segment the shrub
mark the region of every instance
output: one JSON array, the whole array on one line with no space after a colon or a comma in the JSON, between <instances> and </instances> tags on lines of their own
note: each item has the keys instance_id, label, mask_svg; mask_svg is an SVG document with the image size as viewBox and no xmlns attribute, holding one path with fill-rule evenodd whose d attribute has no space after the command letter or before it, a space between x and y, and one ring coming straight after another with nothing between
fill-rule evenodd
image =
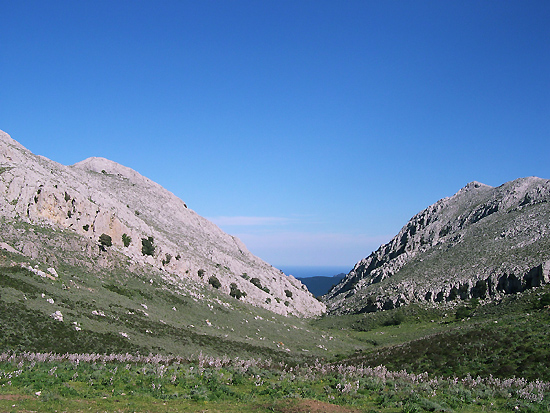
<instances>
[{"instance_id":1,"label":"shrub","mask_svg":"<svg viewBox=\"0 0 550 413\"><path fill-rule=\"evenodd\" d=\"M70 195L66 192L65 191L64 198L66 202L70 201L71 198Z\"/></svg>"},{"instance_id":2,"label":"shrub","mask_svg":"<svg viewBox=\"0 0 550 413\"><path fill-rule=\"evenodd\" d=\"M233 298L240 299L241 297L245 297L247 295L246 292L244 292L238 289L237 285L235 283L231 283L230 286L230 296L235 297Z\"/></svg>"},{"instance_id":3,"label":"shrub","mask_svg":"<svg viewBox=\"0 0 550 413\"><path fill-rule=\"evenodd\" d=\"M388 326L395 326L400 325L404 320L405 322L405 317L403 313L396 313L390 319L385 321L383 324L383 325Z\"/></svg>"},{"instance_id":4,"label":"shrub","mask_svg":"<svg viewBox=\"0 0 550 413\"><path fill-rule=\"evenodd\" d=\"M165 265L169 264L172 258L171 254L166 253L165 258L166 259L162 260L163 265Z\"/></svg>"},{"instance_id":5,"label":"shrub","mask_svg":"<svg viewBox=\"0 0 550 413\"><path fill-rule=\"evenodd\" d=\"M99 241L102 247L108 247L112 246L112 240L111 236L108 235L103 233L99 238Z\"/></svg>"},{"instance_id":6,"label":"shrub","mask_svg":"<svg viewBox=\"0 0 550 413\"><path fill-rule=\"evenodd\" d=\"M198 276L201 278L203 278L205 273L205 270L203 269L199 269L198 272Z\"/></svg>"},{"instance_id":7,"label":"shrub","mask_svg":"<svg viewBox=\"0 0 550 413\"><path fill-rule=\"evenodd\" d=\"M256 277L251 279L250 278L250 282L257 287L261 289L262 289L261 281L260 281L258 277L257 279Z\"/></svg>"},{"instance_id":8,"label":"shrub","mask_svg":"<svg viewBox=\"0 0 550 413\"><path fill-rule=\"evenodd\" d=\"M284 290L285 293L288 298L292 298L293 295L291 291L287 289Z\"/></svg>"},{"instance_id":9,"label":"shrub","mask_svg":"<svg viewBox=\"0 0 550 413\"><path fill-rule=\"evenodd\" d=\"M82 227L84 231L88 231L89 229L89 224L87 224Z\"/></svg>"},{"instance_id":10,"label":"shrub","mask_svg":"<svg viewBox=\"0 0 550 413\"><path fill-rule=\"evenodd\" d=\"M544 308L545 307L550 306L550 293L546 293L540 298L539 302L540 308Z\"/></svg>"},{"instance_id":11,"label":"shrub","mask_svg":"<svg viewBox=\"0 0 550 413\"><path fill-rule=\"evenodd\" d=\"M122 235L122 240L124 247L128 247L131 243L131 237L125 233L123 234Z\"/></svg>"},{"instance_id":12,"label":"shrub","mask_svg":"<svg viewBox=\"0 0 550 413\"><path fill-rule=\"evenodd\" d=\"M461 320L472 316L473 311L474 310L468 307L461 307L456 311L455 316L457 320Z\"/></svg>"},{"instance_id":13,"label":"shrub","mask_svg":"<svg viewBox=\"0 0 550 413\"><path fill-rule=\"evenodd\" d=\"M151 236L147 238L142 238L142 254L144 255L148 255L153 256L155 251L154 240L152 236Z\"/></svg>"},{"instance_id":14,"label":"shrub","mask_svg":"<svg viewBox=\"0 0 550 413\"><path fill-rule=\"evenodd\" d=\"M213 275L209 277L208 283L211 285L215 288L218 289L221 287L221 283L218 278L214 275Z\"/></svg>"}]
</instances>

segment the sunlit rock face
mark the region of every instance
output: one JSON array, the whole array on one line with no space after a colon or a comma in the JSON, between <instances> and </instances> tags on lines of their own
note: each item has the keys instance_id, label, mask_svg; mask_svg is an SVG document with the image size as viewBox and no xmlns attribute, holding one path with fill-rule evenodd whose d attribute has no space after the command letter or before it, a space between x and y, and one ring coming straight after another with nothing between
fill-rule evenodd
<instances>
[{"instance_id":1,"label":"sunlit rock face","mask_svg":"<svg viewBox=\"0 0 550 413\"><path fill-rule=\"evenodd\" d=\"M347 277L324 297L330 312L335 313L369 312L390 309L415 302L444 303L451 305L459 301L473 298L484 299L494 299L503 294L517 293L549 282L550 262L550 181L530 176L509 182L496 188L476 182L469 183L452 197L442 199L414 216L392 240L356 264Z\"/></svg>"},{"instance_id":2,"label":"sunlit rock face","mask_svg":"<svg viewBox=\"0 0 550 413\"><path fill-rule=\"evenodd\" d=\"M135 265L156 267L172 278L191 280L197 283L212 283L212 276L219 281L219 290L228 294L238 289L241 300L283 315L316 316L325 312L325 305L314 298L298 280L283 273L249 252L244 244L192 210L180 199L159 185L133 170L103 158L90 158L71 166L65 166L33 154L5 133L0 131L0 216L7 222L25 222L37 228L49 227L69 233L63 245L58 245L58 254L52 254L42 244L45 239L32 236L32 232L27 231L19 237L11 234L12 242L8 247L35 259L54 261L65 260L91 268L95 265L116 266L109 258L108 250L120 252ZM63 255L64 248L69 244L82 250L89 259L82 259ZM109 239L109 245L101 240Z\"/></svg>"}]
</instances>

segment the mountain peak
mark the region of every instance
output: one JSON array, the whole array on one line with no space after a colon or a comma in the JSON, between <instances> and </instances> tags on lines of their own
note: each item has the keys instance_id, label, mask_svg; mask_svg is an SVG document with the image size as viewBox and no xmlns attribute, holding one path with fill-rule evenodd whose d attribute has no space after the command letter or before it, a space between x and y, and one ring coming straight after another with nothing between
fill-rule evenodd
<instances>
[{"instance_id":1,"label":"mountain peak","mask_svg":"<svg viewBox=\"0 0 550 413\"><path fill-rule=\"evenodd\" d=\"M125 177L130 179L135 178L147 179L134 170L111 160L101 157L91 157L72 165L72 167L88 171Z\"/></svg>"},{"instance_id":2,"label":"mountain peak","mask_svg":"<svg viewBox=\"0 0 550 413\"><path fill-rule=\"evenodd\" d=\"M0 140L0 189L0 217L11 221L9 233L2 233L2 240L23 254L45 262L70 260L72 264L92 269L98 267L116 267L122 259L137 267L157 271L178 288L188 282L198 288L213 288L231 297L238 296L241 301L285 315L316 316L324 312L325 306L313 297L301 282L284 274L248 251L241 242L192 210L177 196L132 169L102 157L92 157L71 166L65 166L31 153L2 131ZM34 231L23 234L13 230L22 220L25 225L56 228L60 238L54 248L50 239L36 240Z\"/></svg>"},{"instance_id":3,"label":"mountain peak","mask_svg":"<svg viewBox=\"0 0 550 413\"><path fill-rule=\"evenodd\" d=\"M481 188L492 188L488 185L484 184L477 181L473 181L469 183L462 189L467 190L471 190Z\"/></svg>"},{"instance_id":4,"label":"mountain peak","mask_svg":"<svg viewBox=\"0 0 550 413\"><path fill-rule=\"evenodd\" d=\"M25 147L15 140L7 133L1 130L0 131L0 142L26 151L27 150Z\"/></svg>"},{"instance_id":5,"label":"mountain peak","mask_svg":"<svg viewBox=\"0 0 550 413\"><path fill-rule=\"evenodd\" d=\"M503 294L518 292L550 282L550 181L532 176L508 182L496 188L475 181L468 184L453 196L437 202L414 216L392 240L356 264L353 270L325 297L329 310L336 313L366 312L390 309L414 302L451 302L457 299L482 298L490 299Z\"/></svg>"}]
</instances>

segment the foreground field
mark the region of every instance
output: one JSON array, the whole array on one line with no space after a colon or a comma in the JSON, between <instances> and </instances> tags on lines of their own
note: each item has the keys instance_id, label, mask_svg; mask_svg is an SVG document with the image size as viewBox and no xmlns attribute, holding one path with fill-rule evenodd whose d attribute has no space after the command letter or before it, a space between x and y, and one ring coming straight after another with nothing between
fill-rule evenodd
<instances>
[{"instance_id":1,"label":"foreground field","mask_svg":"<svg viewBox=\"0 0 550 413\"><path fill-rule=\"evenodd\" d=\"M206 411L235 412L304 412L308 411L339 412L410 412L433 411L519 411L544 412L550 410L550 383L520 379L474 378L468 376L462 379L437 377L426 374L411 374L404 371L392 372L383 367L346 366L341 364L325 364L318 362L296 366L259 359L246 360L208 357L201 355L192 359L155 355L143 356L121 355L26 353L20 355L4 353L0 357L0 411L142 411L162 412L179 411L202 412Z\"/></svg>"},{"instance_id":2,"label":"foreground field","mask_svg":"<svg viewBox=\"0 0 550 413\"><path fill-rule=\"evenodd\" d=\"M119 269L93 274L78 268L58 266L58 278L41 278L28 269L37 265L8 254L0 262L0 412L112 412L272 412L289 413L312 412L383 412L402 413L432 411L478 412L550 412L550 354L548 326L550 322L550 285L486 302L455 300L435 306L412 305L384 312L325 317L309 320L279 316L218 293L214 288L181 291L152 273L132 273Z\"/></svg>"}]
</instances>

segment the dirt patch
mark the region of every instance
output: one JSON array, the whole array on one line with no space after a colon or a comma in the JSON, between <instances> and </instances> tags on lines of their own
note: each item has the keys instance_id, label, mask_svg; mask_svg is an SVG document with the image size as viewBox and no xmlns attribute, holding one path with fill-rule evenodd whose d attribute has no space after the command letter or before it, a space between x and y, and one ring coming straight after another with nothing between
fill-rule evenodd
<instances>
[{"instance_id":1,"label":"dirt patch","mask_svg":"<svg viewBox=\"0 0 550 413\"><path fill-rule=\"evenodd\" d=\"M362 412L359 410L314 400L292 400L278 403L273 407L274 411L280 413L357 413Z\"/></svg>"},{"instance_id":2,"label":"dirt patch","mask_svg":"<svg viewBox=\"0 0 550 413\"><path fill-rule=\"evenodd\" d=\"M26 395L20 395L4 394L0 394L0 400L19 400L30 399L34 399L34 397Z\"/></svg>"}]
</instances>

